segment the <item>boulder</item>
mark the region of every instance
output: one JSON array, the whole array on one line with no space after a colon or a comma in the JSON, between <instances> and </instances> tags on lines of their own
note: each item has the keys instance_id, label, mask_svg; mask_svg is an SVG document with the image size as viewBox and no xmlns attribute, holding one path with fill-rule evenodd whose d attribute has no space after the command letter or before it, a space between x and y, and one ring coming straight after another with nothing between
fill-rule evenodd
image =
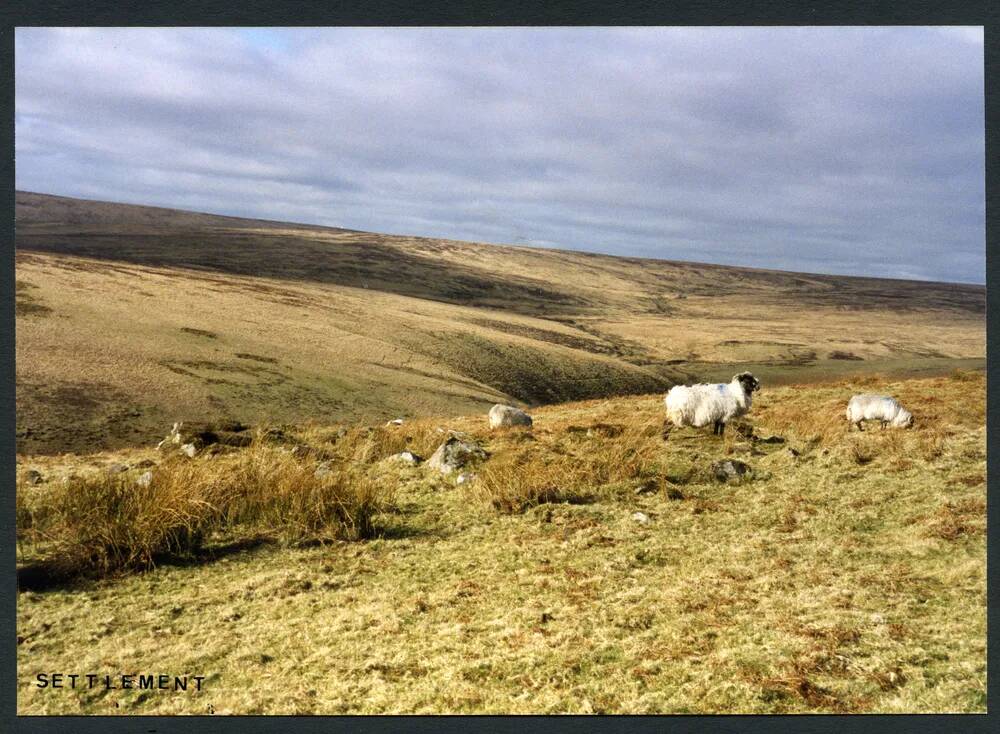
<instances>
[{"instance_id":1,"label":"boulder","mask_svg":"<svg viewBox=\"0 0 1000 734\"><path fill-rule=\"evenodd\" d=\"M750 466L741 461L730 459L731 460L716 461L711 466L712 473L716 480L720 482L726 482L736 479L740 479L752 473Z\"/></svg>"},{"instance_id":2,"label":"boulder","mask_svg":"<svg viewBox=\"0 0 1000 734\"><path fill-rule=\"evenodd\" d=\"M514 426L531 426L533 421L530 415L523 411L513 406L497 404L490 409L488 416L490 428L494 428Z\"/></svg>"},{"instance_id":3,"label":"boulder","mask_svg":"<svg viewBox=\"0 0 1000 734\"><path fill-rule=\"evenodd\" d=\"M484 449L472 440L462 438L457 435L451 435L441 444L428 461L428 465L444 474L448 474L465 468L468 464L486 459L488 455Z\"/></svg>"}]
</instances>

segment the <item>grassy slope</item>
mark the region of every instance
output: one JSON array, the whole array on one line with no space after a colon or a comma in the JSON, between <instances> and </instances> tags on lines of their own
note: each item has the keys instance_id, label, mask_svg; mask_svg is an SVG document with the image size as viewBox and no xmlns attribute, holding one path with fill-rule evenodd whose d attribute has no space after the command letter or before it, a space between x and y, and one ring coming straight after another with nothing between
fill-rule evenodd
<instances>
[{"instance_id":1,"label":"grassy slope","mask_svg":"<svg viewBox=\"0 0 1000 734\"><path fill-rule=\"evenodd\" d=\"M486 467L528 446L533 457L605 456L622 449L621 439L585 433L595 424L630 425L655 452L651 468L684 498L635 493L629 483L587 489L580 504L544 504L520 514L499 514L483 499L481 484L455 486L421 468L386 469L382 479L396 487L396 506L379 519L381 539L307 549L269 548L234 553L202 566L164 566L144 574L18 597L19 713L228 713L495 712L928 712L985 710L985 377L979 372L899 381L877 375L812 386L764 387L749 417L760 435L781 434L788 444L758 444L761 454L747 454L731 430L722 441L705 431L677 430L665 444L658 438L663 406L656 395L539 408L532 432L489 433L481 416L412 422L401 428L426 452L439 425L471 431L494 452ZM200 694L35 690L30 681L37 671L160 672L209 676ZM847 397L858 390L890 392L912 407L918 421L911 431L848 433L842 413ZM732 452L755 466L757 479L735 487L716 484L703 475L705 465ZM33 462L54 481L60 472L153 455L148 449L79 458L39 457ZM651 518L646 526L631 519L637 509ZM333 432L316 427L304 432L318 439Z\"/></svg>"},{"instance_id":2,"label":"grassy slope","mask_svg":"<svg viewBox=\"0 0 1000 734\"><path fill-rule=\"evenodd\" d=\"M983 287L811 275L402 237L17 193L17 414L19 451L28 454L127 446L155 442L173 420L224 417L254 421L363 420L473 412L499 400L535 404L662 390L675 381L729 376L735 367L752 369L769 383L821 379L862 372L929 373L982 364L985 351Z\"/></svg>"}]
</instances>

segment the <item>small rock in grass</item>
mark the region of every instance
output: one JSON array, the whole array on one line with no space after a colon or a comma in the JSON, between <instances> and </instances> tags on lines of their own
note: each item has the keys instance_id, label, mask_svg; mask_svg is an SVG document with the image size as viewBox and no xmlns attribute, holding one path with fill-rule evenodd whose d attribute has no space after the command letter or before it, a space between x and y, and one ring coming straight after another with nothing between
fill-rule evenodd
<instances>
[{"instance_id":1,"label":"small rock in grass","mask_svg":"<svg viewBox=\"0 0 1000 734\"><path fill-rule=\"evenodd\" d=\"M153 475L152 471L147 471L142 474L136 479L136 484L141 487L149 487L152 481Z\"/></svg>"},{"instance_id":2,"label":"small rock in grass","mask_svg":"<svg viewBox=\"0 0 1000 734\"><path fill-rule=\"evenodd\" d=\"M391 420L386 423L386 427L397 426L403 425L404 421L402 418L398 418Z\"/></svg>"},{"instance_id":3,"label":"small rock in grass","mask_svg":"<svg viewBox=\"0 0 1000 734\"><path fill-rule=\"evenodd\" d=\"M181 452L190 458L192 458L196 455L198 450L196 445L192 443L188 443L181 446Z\"/></svg>"},{"instance_id":4,"label":"small rock in grass","mask_svg":"<svg viewBox=\"0 0 1000 734\"><path fill-rule=\"evenodd\" d=\"M781 436L773 435L766 437L756 439L758 443L771 444L784 444L787 440Z\"/></svg>"},{"instance_id":5,"label":"small rock in grass","mask_svg":"<svg viewBox=\"0 0 1000 734\"><path fill-rule=\"evenodd\" d=\"M44 477L37 469L29 469L24 476L24 481L29 484L36 485L44 482Z\"/></svg>"},{"instance_id":6,"label":"small rock in grass","mask_svg":"<svg viewBox=\"0 0 1000 734\"><path fill-rule=\"evenodd\" d=\"M722 482L727 482L733 479L740 479L751 473L751 468L743 462L736 460L725 460L714 462L711 466L711 471L717 481Z\"/></svg>"},{"instance_id":7,"label":"small rock in grass","mask_svg":"<svg viewBox=\"0 0 1000 734\"><path fill-rule=\"evenodd\" d=\"M650 494L655 493L658 489L658 483L653 478L640 483L635 489L634 491L636 495Z\"/></svg>"},{"instance_id":8,"label":"small rock in grass","mask_svg":"<svg viewBox=\"0 0 1000 734\"><path fill-rule=\"evenodd\" d=\"M456 479L456 484L460 485L472 482L476 478L476 474L472 473L461 473Z\"/></svg>"},{"instance_id":9,"label":"small rock in grass","mask_svg":"<svg viewBox=\"0 0 1000 734\"><path fill-rule=\"evenodd\" d=\"M422 457L419 456L410 451L403 451L389 458L414 466L417 465L423 461Z\"/></svg>"},{"instance_id":10,"label":"small rock in grass","mask_svg":"<svg viewBox=\"0 0 1000 734\"><path fill-rule=\"evenodd\" d=\"M313 475L317 478L322 478L328 476L332 474L332 470L330 466L330 462L321 462L317 467Z\"/></svg>"},{"instance_id":11,"label":"small rock in grass","mask_svg":"<svg viewBox=\"0 0 1000 734\"><path fill-rule=\"evenodd\" d=\"M444 474L450 474L463 468L471 462L488 458L487 452L474 441L466 440L458 434L452 434L445 442L441 444L429 460L428 465Z\"/></svg>"},{"instance_id":12,"label":"small rock in grass","mask_svg":"<svg viewBox=\"0 0 1000 734\"><path fill-rule=\"evenodd\" d=\"M640 512L636 512L632 515L632 519L641 524L647 524L650 522L650 518L644 513Z\"/></svg>"},{"instance_id":13,"label":"small rock in grass","mask_svg":"<svg viewBox=\"0 0 1000 734\"><path fill-rule=\"evenodd\" d=\"M129 470L129 465L122 463L114 463L106 467L106 472L111 475L121 474Z\"/></svg>"}]
</instances>

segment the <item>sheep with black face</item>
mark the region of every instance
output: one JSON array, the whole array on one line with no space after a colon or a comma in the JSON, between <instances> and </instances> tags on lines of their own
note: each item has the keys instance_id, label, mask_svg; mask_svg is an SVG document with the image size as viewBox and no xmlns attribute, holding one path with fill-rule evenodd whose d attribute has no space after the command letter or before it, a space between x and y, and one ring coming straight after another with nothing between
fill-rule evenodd
<instances>
[{"instance_id":1,"label":"sheep with black face","mask_svg":"<svg viewBox=\"0 0 1000 734\"><path fill-rule=\"evenodd\" d=\"M729 384L698 384L687 386L674 386L665 397L667 418L675 427L687 426L702 427L713 423L713 435L723 435L726 423L734 418L744 415L750 410L752 403L752 393L760 390L760 382L750 372L741 372L733 377Z\"/></svg>"}]
</instances>

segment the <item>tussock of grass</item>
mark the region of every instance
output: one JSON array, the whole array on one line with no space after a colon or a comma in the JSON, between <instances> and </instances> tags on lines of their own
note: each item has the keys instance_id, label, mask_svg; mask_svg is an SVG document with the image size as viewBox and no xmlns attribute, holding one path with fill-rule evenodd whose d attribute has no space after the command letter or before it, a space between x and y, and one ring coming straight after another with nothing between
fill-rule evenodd
<instances>
[{"instance_id":1,"label":"tussock of grass","mask_svg":"<svg viewBox=\"0 0 1000 734\"><path fill-rule=\"evenodd\" d=\"M54 567L64 574L83 573L107 574L126 569L147 568L164 556L197 553L208 535L236 527L288 541L367 538L373 534L373 516L387 504L390 492L349 466L329 463L318 475L316 460L300 459L259 439L245 451L191 461L177 457L156 468L148 485L139 483L134 472L115 474L99 473L59 484L27 501L23 490L18 492L19 529L27 539L45 547Z\"/></svg>"},{"instance_id":2,"label":"tussock of grass","mask_svg":"<svg viewBox=\"0 0 1000 734\"><path fill-rule=\"evenodd\" d=\"M662 443L658 431L650 431L646 421L634 420L626 425L611 425L599 422L588 428L571 425L560 431L558 427L527 445L524 439L526 432L516 432L514 447L499 451L495 457L483 467L477 490L488 503L501 512L517 513L542 503L557 502L579 503L589 501L598 489L657 475ZM570 437L568 445L559 439Z\"/></svg>"}]
</instances>

